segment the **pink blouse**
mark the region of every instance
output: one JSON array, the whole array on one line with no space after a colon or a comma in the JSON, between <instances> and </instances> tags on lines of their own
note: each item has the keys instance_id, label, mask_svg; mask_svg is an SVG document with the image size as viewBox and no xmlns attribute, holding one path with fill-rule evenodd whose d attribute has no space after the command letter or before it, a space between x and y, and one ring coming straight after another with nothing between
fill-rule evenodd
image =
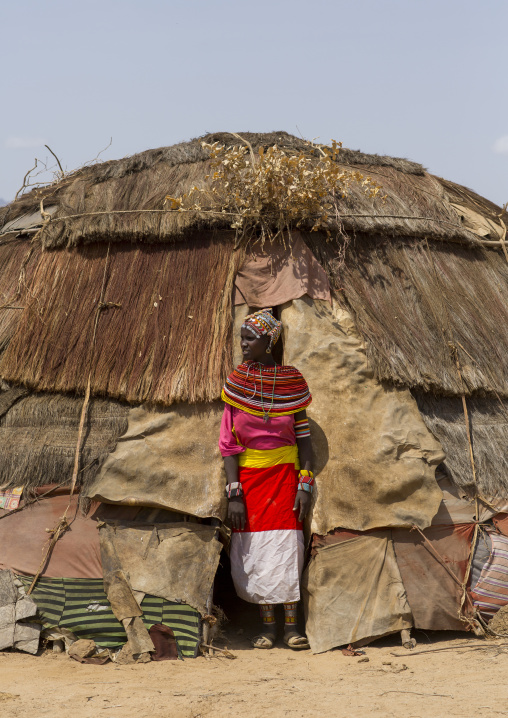
<instances>
[{"instance_id":1,"label":"pink blouse","mask_svg":"<svg viewBox=\"0 0 508 718\"><path fill-rule=\"evenodd\" d=\"M277 417L270 417L266 423L262 417L250 414L228 404L225 404L221 425L219 441L219 449L223 457L241 453L247 448L262 450L278 448L282 446L288 446L297 444L294 429L294 414Z\"/></svg>"}]
</instances>

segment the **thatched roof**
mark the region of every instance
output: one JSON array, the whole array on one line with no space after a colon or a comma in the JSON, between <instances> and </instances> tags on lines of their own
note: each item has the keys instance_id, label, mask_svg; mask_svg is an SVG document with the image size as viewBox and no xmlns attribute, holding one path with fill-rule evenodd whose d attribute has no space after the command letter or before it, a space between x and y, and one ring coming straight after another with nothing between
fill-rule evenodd
<instances>
[{"instance_id":1,"label":"thatched roof","mask_svg":"<svg viewBox=\"0 0 508 718\"><path fill-rule=\"evenodd\" d=\"M201 401L216 398L230 364L230 288L240 257L233 250L233 233L209 216L163 210L164 197L204 181L210 163L199 139L185 143L87 167L42 190L35 190L0 211L0 294L4 299L0 322L0 378L41 391L83 392L86 380L93 321L100 300L103 304L94 356L93 394L136 402L147 401L168 405L175 401ZM508 288L508 265L498 249L503 230L501 209L467 189L428 174L421 166L406 160L343 150L339 157L344 166L360 168L382 184L387 200L371 200L357 188L341 205L341 224L351 239L344 267L337 260L342 248L319 233L306 233L306 240L326 268L337 295L346 302L367 345L370 362L379 380L438 394L495 392L508 397L508 313L505 300ZM277 144L289 151L316 152L307 143L284 132L243 135L255 148ZM239 144L238 138L226 132L203 137L209 143ZM33 245L25 239L42 224L36 208L42 198L46 220ZM463 386L451 350L460 352ZM71 251L51 253L40 250L65 247ZM101 288L106 275L105 295L101 301Z\"/></svg>"},{"instance_id":2,"label":"thatched roof","mask_svg":"<svg viewBox=\"0 0 508 718\"><path fill-rule=\"evenodd\" d=\"M241 142L231 133L215 133L186 143L144 152L122 159L84 167L47 188L34 190L0 211L0 234L16 230L16 221L23 217L33 229L42 223L36 219L41 199L52 216L39 235L44 247L75 246L80 243L111 240L151 242L174 241L203 228L224 228L229 225L223 218L197 213L178 213L163 208L166 194L178 195L188 191L193 185L204 186L210 166L208 155L201 145L201 140L237 146ZM382 185L386 200L370 199L357 187L347 199L340 201L340 228L349 231L374 233L391 236L423 237L476 244L480 239L450 200L450 186L425 171L421 165L406 160L343 149L339 156L339 164L359 169ZM302 140L282 131L264 134L246 133L242 135L255 149L276 144L288 152L303 151L312 157L318 153ZM485 202L481 211L493 212ZM486 237L496 240L498 236Z\"/></svg>"}]
</instances>

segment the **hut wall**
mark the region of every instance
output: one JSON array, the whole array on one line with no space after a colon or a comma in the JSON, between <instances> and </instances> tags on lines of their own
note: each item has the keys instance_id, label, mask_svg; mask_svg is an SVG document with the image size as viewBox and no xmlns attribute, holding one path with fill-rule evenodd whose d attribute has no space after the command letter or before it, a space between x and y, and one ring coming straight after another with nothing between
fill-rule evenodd
<instances>
[{"instance_id":1,"label":"hut wall","mask_svg":"<svg viewBox=\"0 0 508 718\"><path fill-rule=\"evenodd\" d=\"M128 584L132 590L166 599L173 602L188 604L204 615L208 613L206 605L218 566L222 545L217 539L217 529L212 526L186 522L168 523L152 522L148 523L119 521L112 523L103 522L99 529L102 564L104 572L105 585L115 584L119 571L128 577ZM110 598L112 605L118 598L113 588Z\"/></svg>"},{"instance_id":2,"label":"hut wall","mask_svg":"<svg viewBox=\"0 0 508 718\"><path fill-rule=\"evenodd\" d=\"M474 530L474 522L456 525L435 525L424 530L425 540L417 532L405 529L377 530L361 534L353 531L337 530L325 536L314 536L310 561L303 574L302 585L307 622L306 630L313 652L319 652L352 642L359 642L364 645L378 637L412 626L426 630L470 630L471 604L467 599L463 607L463 592L460 584L465 578ZM446 567L436 560L435 553L445 557ZM448 571L452 572L459 581L454 580Z\"/></svg>"},{"instance_id":3,"label":"hut wall","mask_svg":"<svg viewBox=\"0 0 508 718\"><path fill-rule=\"evenodd\" d=\"M40 394L19 398L0 419L0 484L3 490L18 486L24 486L24 496L30 496L38 487L51 484L66 485L70 484L74 464L80 417L83 402L83 398L54 394ZM86 488L94 479L107 455L114 449L117 439L127 428L128 407L117 402L98 399L91 399L84 429L84 443L80 459L78 478L78 487Z\"/></svg>"},{"instance_id":4,"label":"hut wall","mask_svg":"<svg viewBox=\"0 0 508 718\"><path fill-rule=\"evenodd\" d=\"M226 480L218 447L218 440L222 411L221 402L192 405L178 404L168 410L150 410L143 407L132 408L129 413L129 427L119 441L116 449L105 461L102 470L88 490L88 497L111 503L151 506L177 511L200 517L213 516L224 519L227 501L224 496Z\"/></svg>"},{"instance_id":5,"label":"hut wall","mask_svg":"<svg viewBox=\"0 0 508 718\"><path fill-rule=\"evenodd\" d=\"M309 410L317 476L317 487L311 525L312 533L325 534L337 527L363 530L386 526L429 526L443 496L435 479L435 467L444 457L441 447L423 423L415 402L408 391L383 387L373 378L361 340L356 333L350 316L335 305L332 311L328 302L313 302L307 296L283 306L285 363L296 365L303 373L311 387L313 402Z\"/></svg>"},{"instance_id":6,"label":"hut wall","mask_svg":"<svg viewBox=\"0 0 508 718\"><path fill-rule=\"evenodd\" d=\"M6 515L8 512L0 509L0 544L1 548L0 569L9 569L19 574L34 575L41 569L43 576L57 578L100 579L103 575L100 554L100 545L97 523L90 514L84 515L78 508L79 495L75 494L71 499L68 488L55 490L49 495L26 507L22 512ZM54 529L70 503L67 515L71 524L70 529L64 532L55 545L43 567L41 562L48 545L48 529ZM42 494L51 487L44 487L38 494Z\"/></svg>"},{"instance_id":7,"label":"hut wall","mask_svg":"<svg viewBox=\"0 0 508 718\"><path fill-rule=\"evenodd\" d=\"M339 543L331 544L318 549L305 570L302 581L302 588L306 618L306 630L313 652L318 653L355 642L369 640L413 626L413 620L395 554L390 531L380 531L350 538Z\"/></svg>"},{"instance_id":8,"label":"hut wall","mask_svg":"<svg viewBox=\"0 0 508 718\"><path fill-rule=\"evenodd\" d=\"M104 464L103 469L88 490L89 497L112 503L127 505L140 504L168 509L196 516L225 518L227 501L223 498L226 479L218 446L218 439L223 408L222 402L217 401L212 403L195 405L179 404L168 410L151 410L145 407L132 408L129 413L129 426L114 452ZM239 341L240 329L248 310L247 304L234 307L233 333L235 340L233 344L233 357L235 366L243 361Z\"/></svg>"},{"instance_id":9,"label":"hut wall","mask_svg":"<svg viewBox=\"0 0 508 718\"><path fill-rule=\"evenodd\" d=\"M429 526L441 502L442 494L435 480L435 467L444 456L439 444L426 428L408 391L380 386L368 368L364 348L354 329L351 317L337 306L331 311L329 302L315 302L306 296L282 306L285 363L294 363L306 376L313 394L313 403L309 410L318 478L317 497L310 531L323 534L339 526L359 530L385 526ZM196 405L178 404L170 409L156 410L140 407L129 410L129 429L120 439L114 452L105 460L102 470L88 492L88 497L113 503L155 506L199 516L224 516L223 490L225 479L217 443L223 404L217 403ZM247 308L241 304L235 311L235 333L239 329Z\"/></svg>"},{"instance_id":10,"label":"hut wall","mask_svg":"<svg viewBox=\"0 0 508 718\"><path fill-rule=\"evenodd\" d=\"M454 580L443 565L437 560L422 537L414 532L398 529L392 531L396 558L413 616L415 627L427 630L468 630L468 622L460 616L471 616L471 603L464 599L461 583L465 581L475 524L462 524L452 526L432 526L425 531L425 536L435 552L446 560L446 567L454 573L460 583Z\"/></svg>"},{"instance_id":11,"label":"hut wall","mask_svg":"<svg viewBox=\"0 0 508 718\"><path fill-rule=\"evenodd\" d=\"M480 397L476 396L467 398L468 417L474 457L477 483L480 494L486 498L508 497L508 401L490 397ZM461 397L442 397L424 393L416 392L415 396L423 419L429 429L441 444L446 455L444 463L448 473L456 485L470 495L474 495L475 489L463 407Z\"/></svg>"}]
</instances>

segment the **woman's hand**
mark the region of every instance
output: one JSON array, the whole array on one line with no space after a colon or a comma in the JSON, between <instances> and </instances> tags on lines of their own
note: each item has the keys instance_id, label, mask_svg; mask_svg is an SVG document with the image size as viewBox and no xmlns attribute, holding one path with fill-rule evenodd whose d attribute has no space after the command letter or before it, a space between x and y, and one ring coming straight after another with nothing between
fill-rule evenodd
<instances>
[{"instance_id":1,"label":"woman's hand","mask_svg":"<svg viewBox=\"0 0 508 718\"><path fill-rule=\"evenodd\" d=\"M296 496L293 511L299 511L298 519L300 522L304 520L309 511L311 504L311 494L303 490L298 490Z\"/></svg>"},{"instance_id":2,"label":"woman's hand","mask_svg":"<svg viewBox=\"0 0 508 718\"><path fill-rule=\"evenodd\" d=\"M299 459L301 469L312 472L313 470L313 450L310 436L297 438L297 442ZM297 491L293 512L299 511L298 519L301 523L309 512L311 504L311 493L301 490ZM306 411L303 410L294 414L295 421L299 421L307 419Z\"/></svg>"},{"instance_id":3,"label":"woman's hand","mask_svg":"<svg viewBox=\"0 0 508 718\"><path fill-rule=\"evenodd\" d=\"M244 529L246 521L246 513L244 501L242 497L238 496L239 497L230 498L228 502L228 518L233 529L242 530Z\"/></svg>"}]
</instances>

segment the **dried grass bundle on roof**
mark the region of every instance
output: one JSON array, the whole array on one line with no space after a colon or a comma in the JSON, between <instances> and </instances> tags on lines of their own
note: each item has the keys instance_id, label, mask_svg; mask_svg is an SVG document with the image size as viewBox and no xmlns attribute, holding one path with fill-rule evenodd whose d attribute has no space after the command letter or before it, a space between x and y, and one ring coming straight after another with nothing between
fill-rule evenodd
<instances>
[{"instance_id":1,"label":"dried grass bundle on roof","mask_svg":"<svg viewBox=\"0 0 508 718\"><path fill-rule=\"evenodd\" d=\"M80 415L83 402L82 398L59 395L40 394L19 399L0 419L0 484L4 489L19 486L25 486L25 497L33 496L33 490L40 486L50 484L70 484L75 456ZM117 440L127 429L128 406L116 402L93 399L90 403L85 430L86 441L81 453L77 485L78 489L85 490L95 478L104 460L114 448Z\"/></svg>"},{"instance_id":2,"label":"dried grass bundle on roof","mask_svg":"<svg viewBox=\"0 0 508 718\"><path fill-rule=\"evenodd\" d=\"M9 382L22 384L37 391L84 392L90 367L92 371L92 395L102 395L137 403L148 402L168 405L175 401L206 401L216 398L231 367L231 296L233 279L240 253L233 254L232 236L201 237L179 244L168 251L156 245L133 247L125 243L113 244L109 253L107 245L92 245L66 252L43 252L28 288L28 302L14 335L0 362L0 375ZM103 283L105 288L102 311L98 320L95 351L91 356L94 325Z\"/></svg>"},{"instance_id":3,"label":"dried grass bundle on roof","mask_svg":"<svg viewBox=\"0 0 508 718\"><path fill-rule=\"evenodd\" d=\"M237 231L237 243L260 239L261 247L267 241L273 242L296 229L309 225L312 231L323 230L328 236L339 231L338 201L348 196L353 186L370 199L380 197L381 187L356 169L346 169L337 163L341 145L333 140L331 147L318 146L320 158L310 157L307 150L315 148L310 144L306 151L290 152L275 145L265 150L261 146L256 153L251 145L243 141L239 146L227 147L218 143L201 143L210 152L211 170L204 187L193 186L189 193L175 197L168 194L166 198L174 211L192 213L205 213L209 216L229 217L230 226Z\"/></svg>"}]
</instances>

